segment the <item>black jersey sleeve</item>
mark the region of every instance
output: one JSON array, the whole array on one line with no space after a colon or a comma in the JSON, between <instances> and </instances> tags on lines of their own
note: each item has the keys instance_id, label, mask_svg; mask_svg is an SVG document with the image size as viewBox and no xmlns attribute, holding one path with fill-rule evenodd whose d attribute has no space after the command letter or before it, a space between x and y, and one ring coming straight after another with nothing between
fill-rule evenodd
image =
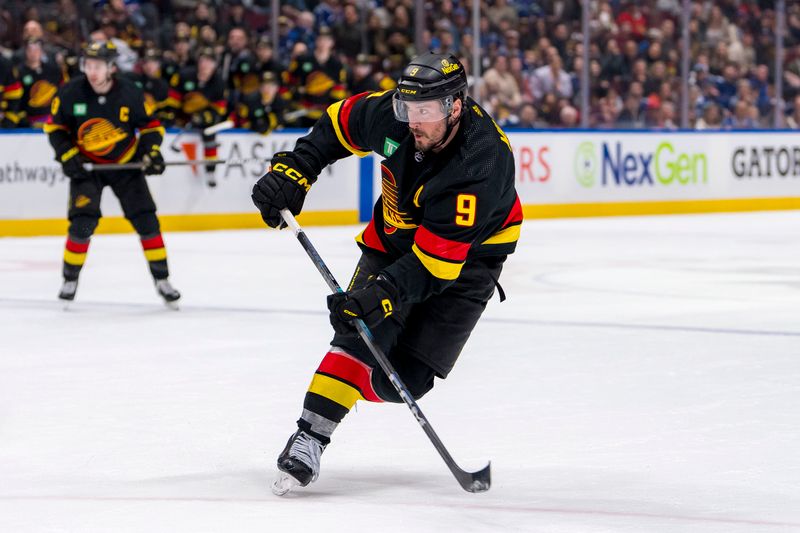
<instances>
[{"instance_id":1,"label":"black jersey sleeve","mask_svg":"<svg viewBox=\"0 0 800 533\"><path fill-rule=\"evenodd\" d=\"M354 154L363 157L374 151L379 151L382 147L382 141L390 130L398 128L398 123L394 118L391 106L391 91L376 93L362 93L332 104L307 135L298 140L294 151L318 173L326 166L338 160Z\"/></svg>"},{"instance_id":2,"label":"black jersey sleeve","mask_svg":"<svg viewBox=\"0 0 800 533\"><path fill-rule=\"evenodd\" d=\"M61 87L51 102L50 114L43 128L44 132L48 135L48 139L55 152L57 162L64 163L78 154L79 150L75 143L72 129L74 125L74 118L71 114L74 97L73 95L77 80L73 81Z\"/></svg>"}]
</instances>

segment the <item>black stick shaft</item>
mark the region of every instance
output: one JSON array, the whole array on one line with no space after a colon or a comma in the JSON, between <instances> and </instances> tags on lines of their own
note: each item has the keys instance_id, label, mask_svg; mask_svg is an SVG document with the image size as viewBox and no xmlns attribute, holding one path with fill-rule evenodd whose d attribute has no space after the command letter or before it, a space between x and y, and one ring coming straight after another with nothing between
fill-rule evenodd
<instances>
[{"instance_id":1,"label":"black stick shaft","mask_svg":"<svg viewBox=\"0 0 800 533\"><path fill-rule=\"evenodd\" d=\"M179 166L202 165L241 165L256 162L266 163L267 159L255 158L232 160L222 160L208 159L196 160L174 161L166 161L164 166ZM88 163L84 164L84 168L89 171L106 171L131 170L144 169L146 165L142 162L132 162L128 163L123 163L101 164Z\"/></svg>"},{"instance_id":2,"label":"black stick shaft","mask_svg":"<svg viewBox=\"0 0 800 533\"><path fill-rule=\"evenodd\" d=\"M406 404L450 470L464 489L470 492L482 492L488 490L490 485L490 474L489 465L479 472L473 473L467 472L460 468L450 454L387 358L380 348L375 343L372 333L362 320L358 319L355 324L359 334L389 379L401 398ZM281 214L288 227L292 229L296 237L330 288L334 292L344 292L311 242L288 209L282 209Z\"/></svg>"}]
</instances>

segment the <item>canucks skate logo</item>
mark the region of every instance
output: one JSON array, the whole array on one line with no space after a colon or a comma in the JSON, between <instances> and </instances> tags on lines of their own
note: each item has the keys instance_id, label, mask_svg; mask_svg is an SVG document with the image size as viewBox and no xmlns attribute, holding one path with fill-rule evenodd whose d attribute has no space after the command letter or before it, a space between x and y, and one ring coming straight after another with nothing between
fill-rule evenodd
<instances>
[{"instance_id":1,"label":"canucks skate logo","mask_svg":"<svg viewBox=\"0 0 800 533\"><path fill-rule=\"evenodd\" d=\"M125 131L117 127L106 119L94 118L83 123L78 130L77 139L78 146L84 151L99 156L104 156L111 152L118 143L126 139L128 135Z\"/></svg>"},{"instance_id":2,"label":"canucks skate logo","mask_svg":"<svg viewBox=\"0 0 800 533\"><path fill-rule=\"evenodd\" d=\"M414 229L419 226L413 223L413 219L408 213L400 211L399 206L399 192L395 178L390 170L385 166L381 164L382 176L382 196L384 227L385 234L392 234L398 229Z\"/></svg>"}]
</instances>

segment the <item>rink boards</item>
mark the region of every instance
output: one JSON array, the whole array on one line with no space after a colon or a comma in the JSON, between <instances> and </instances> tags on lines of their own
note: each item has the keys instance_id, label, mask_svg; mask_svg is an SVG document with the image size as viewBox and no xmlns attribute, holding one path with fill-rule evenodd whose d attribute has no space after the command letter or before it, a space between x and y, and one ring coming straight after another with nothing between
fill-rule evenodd
<instances>
[{"instance_id":1,"label":"rink boards","mask_svg":"<svg viewBox=\"0 0 800 533\"><path fill-rule=\"evenodd\" d=\"M515 157L517 186L527 218L571 217L800 209L800 145L797 132L784 131L700 132L657 132L623 131L568 132L561 129L507 133ZM294 131L262 136L240 131L219 133L219 158L240 162L217 167L217 188L207 188L202 168L173 166L162 176L148 178L166 231L263 227L250 199L250 191L274 152L291 148L303 132ZM57 235L65 233L68 180L62 175L46 137L39 132L0 133L0 236L27 235ZM351 224L370 219L373 201L381 191L380 159L386 154L375 154L364 158L350 157L326 169L310 192L300 221L305 224ZM203 153L199 135L168 133L161 148L167 161L198 159ZM110 190L103 196L100 232L122 232L131 230Z\"/></svg>"}]
</instances>

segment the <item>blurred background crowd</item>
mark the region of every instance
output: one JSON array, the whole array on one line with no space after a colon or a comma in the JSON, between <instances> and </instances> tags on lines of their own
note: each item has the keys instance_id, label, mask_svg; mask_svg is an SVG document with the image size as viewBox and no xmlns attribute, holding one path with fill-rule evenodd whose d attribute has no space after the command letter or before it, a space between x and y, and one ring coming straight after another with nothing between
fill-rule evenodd
<instances>
[{"instance_id":1,"label":"blurred background crowd","mask_svg":"<svg viewBox=\"0 0 800 533\"><path fill-rule=\"evenodd\" d=\"M220 102L214 101L215 122L230 116L238 125L266 133L277 127L308 126L334 101L365 90L390 90L406 61L421 49L456 54L472 74L474 36L471 0L425 0L423 16L414 16L414 0L282 0L275 27L270 0L40 0L6 3L0 10L0 85L3 89L2 127L38 127L58 86L78 73L80 46L91 40L111 40L119 50L118 68L149 92L167 126L193 123L196 102L187 102L188 80L214 76L223 92ZM582 33L580 0L481 0L479 32L480 76L472 76L473 95L505 128L577 127L586 119L590 128L677 128L681 96L681 0L592 0L588 41ZM691 129L748 129L774 127L776 106L785 128L800 128L800 1L785 1L784 62L776 67L776 2L761 0L691 1L688 30L690 55L688 106ZM588 116L581 116L581 75L585 42L589 42ZM776 99L776 82L780 82L783 100ZM424 27L418 36L416 25L420 19Z\"/></svg>"}]
</instances>

